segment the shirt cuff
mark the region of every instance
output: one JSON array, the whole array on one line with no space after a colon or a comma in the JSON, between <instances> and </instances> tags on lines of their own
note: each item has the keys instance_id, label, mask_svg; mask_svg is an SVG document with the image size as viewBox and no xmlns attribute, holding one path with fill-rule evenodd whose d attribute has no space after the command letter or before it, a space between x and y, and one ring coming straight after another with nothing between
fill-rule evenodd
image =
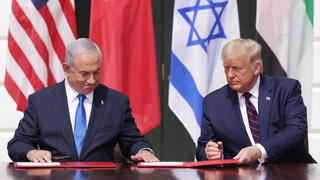
<instances>
[{"instance_id":1,"label":"shirt cuff","mask_svg":"<svg viewBox=\"0 0 320 180\"><path fill-rule=\"evenodd\" d=\"M267 153L265 149L261 144L257 143L256 146L260 149L261 153L261 158L258 159L258 160L261 164L265 162L265 161L268 157Z\"/></svg>"},{"instance_id":2,"label":"shirt cuff","mask_svg":"<svg viewBox=\"0 0 320 180\"><path fill-rule=\"evenodd\" d=\"M147 150L150 151L154 156L154 151L150 148L143 148L139 150L138 153L143 150Z\"/></svg>"}]
</instances>

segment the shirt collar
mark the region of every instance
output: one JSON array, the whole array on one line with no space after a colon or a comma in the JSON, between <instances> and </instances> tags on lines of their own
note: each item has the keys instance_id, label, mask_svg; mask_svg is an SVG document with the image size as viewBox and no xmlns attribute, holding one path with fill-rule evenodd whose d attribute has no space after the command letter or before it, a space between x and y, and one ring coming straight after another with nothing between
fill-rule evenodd
<instances>
[{"instance_id":1,"label":"shirt collar","mask_svg":"<svg viewBox=\"0 0 320 180\"><path fill-rule=\"evenodd\" d=\"M259 93L260 79L260 75L259 75L255 84L253 88L248 91L248 92L252 94L253 97L258 98ZM237 93L239 98L241 98L244 93L239 93L239 92Z\"/></svg>"},{"instance_id":2,"label":"shirt collar","mask_svg":"<svg viewBox=\"0 0 320 180\"><path fill-rule=\"evenodd\" d=\"M65 86L68 102L69 103L77 99L77 97L79 93L70 86L68 82L67 77L65 80ZM85 101L89 101L91 104L93 100L93 94L94 92L93 91L91 92L90 93L85 95L86 97Z\"/></svg>"}]
</instances>

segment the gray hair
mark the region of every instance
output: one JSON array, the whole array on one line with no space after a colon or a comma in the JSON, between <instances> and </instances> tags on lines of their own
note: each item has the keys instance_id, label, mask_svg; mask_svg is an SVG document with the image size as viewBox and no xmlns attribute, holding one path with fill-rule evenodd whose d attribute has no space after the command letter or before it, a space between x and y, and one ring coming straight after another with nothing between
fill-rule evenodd
<instances>
[{"instance_id":1,"label":"gray hair","mask_svg":"<svg viewBox=\"0 0 320 180\"><path fill-rule=\"evenodd\" d=\"M80 38L70 43L66 48L65 63L66 63L72 68L74 63L75 57L80 54L85 53L89 51L93 51L98 52L98 53L100 57L100 62L102 57L100 49L96 44L89 39L87 38Z\"/></svg>"},{"instance_id":2,"label":"gray hair","mask_svg":"<svg viewBox=\"0 0 320 180\"><path fill-rule=\"evenodd\" d=\"M257 41L250 39L243 39L239 38L241 39L236 39L229 42L223 47L221 55L222 55L222 59L232 59L237 58L245 54L248 55L248 59L251 66L255 65L257 63L261 63L261 68L260 72L264 71L263 70L263 62L261 56L261 46Z\"/></svg>"}]
</instances>

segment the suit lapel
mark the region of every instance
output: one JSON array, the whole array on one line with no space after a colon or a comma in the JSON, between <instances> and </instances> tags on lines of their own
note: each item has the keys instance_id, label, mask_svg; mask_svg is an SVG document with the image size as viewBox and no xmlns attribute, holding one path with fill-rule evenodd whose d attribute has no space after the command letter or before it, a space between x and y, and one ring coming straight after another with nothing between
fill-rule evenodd
<instances>
[{"instance_id":1,"label":"suit lapel","mask_svg":"<svg viewBox=\"0 0 320 180\"><path fill-rule=\"evenodd\" d=\"M270 85L268 85L268 79L263 75L261 75L260 82L259 92L258 107L259 105L258 111L260 124L260 128L261 132L262 140L266 139L268 136L268 128L270 112L270 108L272 100L272 89Z\"/></svg>"},{"instance_id":2,"label":"suit lapel","mask_svg":"<svg viewBox=\"0 0 320 180\"><path fill-rule=\"evenodd\" d=\"M231 99L229 100L231 101L226 101L225 108L228 112L227 113L230 119L233 121L234 127L240 127L239 130L235 131L233 131L235 137L239 137L242 142L244 142L240 144L244 144L247 146L251 145L251 143L246 131L245 125L244 125L240 109L238 97L237 93L234 91L228 86L228 94L229 96L225 98Z\"/></svg>"},{"instance_id":3,"label":"suit lapel","mask_svg":"<svg viewBox=\"0 0 320 180\"><path fill-rule=\"evenodd\" d=\"M95 90L92 104L92 109L90 114L90 118L86 134L80 157L81 160L84 156L85 158L86 151L94 136L99 128L100 123L102 120L104 116L103 115L106 108L105 109L107 98L107 92L103 91L103 89L100 84Z\"/></svg>"},{"instance_id":4,"label":"suit lapel","mask_svg":"<svg viewBox=\"0 0 320 180\"><path fill-rule=\"evenodd\" d=\"M56 112L56 119L59 125L64 138L68 146L68 148L71 152L74 157L77 157L77 153L74 141L74 137L73 135L70 117L69 112L68 104L65 87L65 81L60 82L62 83L57 84L59 87L55 89L54 94L55 97L53 98L54 108L56 108L52 111Z\"/></svg>"}]
</instances>

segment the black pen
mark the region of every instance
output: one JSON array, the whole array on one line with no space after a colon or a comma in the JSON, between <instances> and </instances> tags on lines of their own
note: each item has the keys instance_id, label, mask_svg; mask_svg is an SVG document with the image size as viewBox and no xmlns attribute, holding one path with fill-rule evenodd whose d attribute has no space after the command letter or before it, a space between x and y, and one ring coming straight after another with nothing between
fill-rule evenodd
<instances>
[{"instance_id":1,"label":"black pen","mask_svg":"<svg viewBox=\"0 0 320 180\"><path fill-rule=\"evenodd\" d=\"M59 160L68 159L71 157L69 156L54 156L53 155L52 160Z\"/></svg>"},{"instance_id":2,"label":"black pen","mask_svg":"<svg viewBox=\"0 0 320 180\"><path fill-rule=\"evenodd\" d=\"M212 142L217 144L218 145L218 149L221 150L222 149L222 145L218 144L218 143L211 139L209 139L209 142Z\"/></svg>"}]
</instances>

